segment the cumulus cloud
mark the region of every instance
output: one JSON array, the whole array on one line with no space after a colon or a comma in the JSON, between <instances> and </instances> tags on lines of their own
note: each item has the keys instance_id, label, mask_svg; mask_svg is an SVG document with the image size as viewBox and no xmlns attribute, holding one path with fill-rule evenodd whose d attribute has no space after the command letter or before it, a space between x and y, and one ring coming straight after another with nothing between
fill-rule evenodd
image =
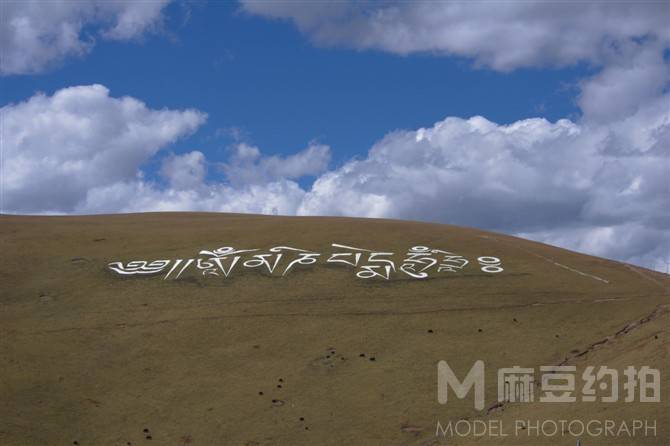
<instances>
[{"instance_id":1,"label":"cumulus cloud","mask_svg":"<svg viewBox=\"0 0 670 446\"><path fill-rule=\"evenodd\" d=\"M295 180L308 176L314 176L326 170L330 157L330 150L328 146L313 144L306 149L288 157L264 156L257 147L240 142L234 147L228 163L216 166L224 173L225 179L216 181L206 181L207 161L202 152L194 151L180 155L172 155L163 159L160 174L168 181L168 187L162 187L157 183L139 178L121 181L89 189L84 199L79 202L75 209L76 213L95 213L157 211L186 211L235 212L290 215L295 214L306 193Z\"/></svg>"},{"instance_id":2,"label":"cumulus cloud","mask_svg":"<svg viewBox=\"0 0 670 446\"><path fill-rule=\"evenodd\" d=\"M171 0L131 1L105 1L101 0L51 1L26 0L2 2L0 18L0 75L38 73L70 56L84 56L94 47L95 38L82 32L87 27L97 27L98 35L105 39L124 40L135 39L159 26L162 20L162 9Z\"/></svg>"},{"instance_id":3,"label":"cumulus cloud","mask_svg":"<svg viewBox=\"0 0 670 446\"><path fill-rule=\"evenodd\" d=\"M280 179L297 179L307 176L315 176L325 171L330 161L330 149L327 145L312 144L305 150L286 157L275 156L263 157L260 150L256 147L244 143L240 143L235 146L229 162L221 165L221 169L232 184L236 185L255 184L271 182Z\"/></svg>"},{"instance_id":4,"label":"cumulus cloud","mask_svg":"<svg viewBox=\"0 0 670 446\"><path fill-rule=\"evenodd\" d=\"M620 45L633 39L662 40L666 46L670 36L667 31L670 12L664 2L543 2L521 1L469 2L400 1L374 2L347 0L325 5L321 2L241 0L242 8L246 12L270 18L290 20L317 45L350 47L360 49L375 49L403 55L418 52L426 52L472 58L479 64L505 71L521 67L552 66L564 66L583 61L600 64Z\"/></svg>"},{"instance_id":5,"label":"cumulus cloud","mask_svg":"<svg viewBox=\"0 0 670 446\"><path fill-rule=\"evenodd\" d=\"M352 215L416 219L479 227L514 234L602 256L658 267L670 251L670 192L668 180L670 147L670 117L667 106L670 97L664 96L624 121L611 125L582 124L564 120L551 123L541 118L522 120L509 125L499 125L480 117L468 119L448 118L429 128L391 133L374 145L365 159L352 161L321 176L306 194L296 213L304 215Z\"/></svg>"},{"instance_id":6,"label":"cumulus cloud","mask_svg":"<svg viewBox=\"0 0 670 446\"><path fill-rule=\"evenodd\" d=\"M167 180L172 188L177 189L193 189L201 185L205 178L207 168L205 162L205 157L203 153L199 151L193 151L182 155L175 155L168 157L163 160L160 172L163 177Z\"/></svg>"},{"instance_id":7,"label":"cumulus cloud","mask_svg":"<svg viewBox=\"0 0 670 446\"><path fill-rule=\"evenodd\" d=\"M664 48L661 42L645 40L641 42L629 41L621 44L614 53L610 54L603 69L592 77L582 81L578 104L583 113L585 120L592 122L612 122L623 119L635 113L638 109L659 96L667 88L670 77L670 67L665 59Z\"/></svg>"},{"instance_id":8,"label":"cumulus cloud","mask_svg":"<svg viewBox=\"0 0 670 446\"><path fill-rule=\"evenodd\" d=\"M330 157L329 146L312 143L304 150L288 157L263 156L257 148L244 143L237 144L229 162L217 167L225 174L225 181L207 182L207 160L201 151L163 156L159 172L167 185L145 178L142 169L143 164L178 139L190 135L206 121L206 114L197 110L155 110L133 97L112 98L108 89L100 84L61 89L50 96L40 93L19 104L8 104L0 109L3 123L3 146L0 181L0 211L17 213L87 213L186 210L288 214L294 214L305 193L295 181L305 176L314 176L326 170Z\"/></svg>"},{"instance_id":9,"label":"cumulus cloud","mask_svg":"<svg viewBox=\"0 0 670 446\"><path fill-rule=\"evenodd\" d=\"M295 181L281 180L259 185L249 185L241 187L233 187L222 182L203 183L183 189L172 186L164 189L155 183L139 180L118 182L110 185L93 188L87 191L86 197L77 205L76 212L84 214L97 213L164 211L189 211L224 212L293 215L305 193Z\"/></svg>"},{"instance_id":10,"label":"cumulus cloud","mask_svg":"<svg viewBox=\"0 0 670 446\"><path fill-rule=\"evenodd\" d=\"M152 110L139 100L129 97L113 98L106 87L99 85L65 88L50 96L40 93L21 103L6 105L0 109L3 123L2 186L3 209L26 213L39 212L72 212L90 189L136 178L141 165L163 147L195 131L206 120L206 114L195 110Z\"/></svg>"},{"instance_id":11,"label":"cumulus cloud","mask_svg":"<svg viewBox=\"0 0 670 446\"><path fill-rule=\"evenodd\" d=\"M449 117L427 128L393 131L378 141L364 158L352 160L329 171L330 147L314 143L290 157L266 156L255 146L237 142L225 164L213 164L224 179L209 179L206 156L199 151L163 157L160 172L167 184L142 177L142 164L178 138L188 135L204 122L206 115L196 110L152 110L135 98L112 98L105 87L97 85L63 89L50 96L39 94L24 102L3 107L5 147L2 181L5 211L23 213L96 213L188 210L297 215L337 215L403 218L445 222L511 233L590 253L660 268L670 248L670 194L668 188L668 158L670 147L670 119L667 94L658 97L616 122L575 122L563 119L553 123L537 117L502 126L479 116L468 119ZM297 181L306 176L317 176L312 186L303 189Z\"/></svg>"}]
</instances>

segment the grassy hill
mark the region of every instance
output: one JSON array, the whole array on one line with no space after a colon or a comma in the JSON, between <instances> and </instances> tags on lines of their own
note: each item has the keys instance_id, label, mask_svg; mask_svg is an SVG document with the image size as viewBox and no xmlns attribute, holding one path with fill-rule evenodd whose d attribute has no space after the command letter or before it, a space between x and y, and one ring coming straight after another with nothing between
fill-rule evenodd
<instances>
[{"instance_id":1,"label":"grassy hill","mask_svg":"<svg viewBox=\"0 0 670 446\"><path fill-rule=\"evenodd\" d=\"M0 445L422 445L445 444L575 445L575 436L436 437L436 424L462 419L501 421L511 430L516 420L568 419L657 420L656 437L582 437L582 445L670 445L670 407L665 394L670 387L670 278L663 274L504 235L446 225L372 219L279 217L227 214L157 213L147 214L74 217L0 216ZM228 246L266 250L275 246L289 246L329 254L334 243L393 253L398 266L410 247L421 245L458 253L472 262L460 272L433 273L428 279L416 279L396 271L389 280L357 278L353 268L324 262L297 267L284 277L249 268L236 268L229 277L205 276L193 268L177 278L163 279L164 274L120 276L107 267L116 261L194 258L199 251ZM662 402L526 403L497 404L496 369L516 365L535 368L559 364L577 366L578 389L583 368L604 365L622 371L628 366L648 366L661 370ZM478 358L486 363L486 409L474 409L472 394L461 400L451 396L446 406L437 402L437 362L445 359L461 379ZM480 256L500 257L504 271L495 275L481 271L476 259Z\"/></svg>"}]
</instances>

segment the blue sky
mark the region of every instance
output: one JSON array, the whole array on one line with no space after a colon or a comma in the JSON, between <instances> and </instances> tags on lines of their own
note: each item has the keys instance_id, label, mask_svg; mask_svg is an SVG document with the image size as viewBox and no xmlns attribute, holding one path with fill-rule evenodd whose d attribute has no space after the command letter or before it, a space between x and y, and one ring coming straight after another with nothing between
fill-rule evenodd
<instances>
[{"instance_id":1,"label":"blue sky","mask_svg":"<svg viewBox=\"0 0 670 446\"><path fill-rule=\"evenodd\" d=\"M243 12L235 2L214 2L207 5L170 4L165 11L165 28L158 34L145 35L137 44L97 39L95 50L84 58L74 58L36 75L17 75L4 77L0 103L18 102L40 91L49 94L72 85L104 84L114 96L140 97L151 108L196 108L207 113L209 118L196 134L173 145L170 150L178 154L198 148L211 161L225 161L227 146L234 142L228 129L239 128L246 141L262 147L266 154L290 154L302 149L313 139L331 146L333 165L341 164L356 156L364 156L375 141L392 130L426 127L449 116L468 118L479 114L501 125L540 115L552 121L580 115L574 99L577 82L588 74L587 64L558 68L530 68L504 72L474 66L469 58L418 54L399 56L378 51L357 51L348 49L314 47L289 22L263 19ZM160 153L148 163L146 171L153 174L164 153ZM95 38L92 29L88 38Z\"/></svg>"},{"instance_id":2,"label":"blue sky","mask_svg":"<svg viewBox=\"0 0 670 446\"><path fill-rule=\"evenodd\" d=\"M397 218L457 224L508 233L583 252L664 270L670 253L670 38L670 3L658 1L626 2L537 2L527 1L465 2L360 2L353 0L330 2L241 0L232 2L60 0L0 2L0 131L0 212L27 214L82 214L155 211L192 211Z\"/></svg>"}]
</instances>

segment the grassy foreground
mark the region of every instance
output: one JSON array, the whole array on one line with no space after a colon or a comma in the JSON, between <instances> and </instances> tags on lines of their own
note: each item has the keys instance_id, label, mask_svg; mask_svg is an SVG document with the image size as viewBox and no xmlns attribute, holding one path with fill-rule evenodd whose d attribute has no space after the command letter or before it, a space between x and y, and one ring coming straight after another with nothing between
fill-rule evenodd
<instances>
[{"instance_id":1,"label":"grassy foreground","mask_svg":"<svg viewBox=\"0 0 670 446\"><path fill-rule=\"evenodd\" d=\"M463 419L501 422L511 432L517 420L656 420L656 437L582 437L582 445L670 445L670 406L666 394L670 386L670 280L667 275L504 235L445 225L370 219L279 217L227 214L157 213L149 214L73 217L0 216L0 445L430 445L447 444L574 445L577 438L567 435L537 437L533 435L436 437L436 424ZM410 246L423 245L459 253L473 262L461 272L433 274L430 279L418 280L397 274L389 281L358 279L351 268L321 264L294 270L284 278L253 270L236 269L228 279L189 273L176 280L161 280L162 276L120 277L106 267L112 261L191 258L201 250L226 246L267 249L281 244L329 254L332 242L394 253L399 263ZM604 365L618 370L622 379L624 367L648 365L661 371L661 403L570 403L509 403L497 408L497 368L517 366L534 368L560 364L577 366L577 389L583 367ZM478 358L486 363L486 409L474 410L472 395L440 405L437 400L437 362L445 359L461 379ZM501 257L505 271L494 275L481 272L474 261L479 256Z\"/></svg>"}]
</instances>

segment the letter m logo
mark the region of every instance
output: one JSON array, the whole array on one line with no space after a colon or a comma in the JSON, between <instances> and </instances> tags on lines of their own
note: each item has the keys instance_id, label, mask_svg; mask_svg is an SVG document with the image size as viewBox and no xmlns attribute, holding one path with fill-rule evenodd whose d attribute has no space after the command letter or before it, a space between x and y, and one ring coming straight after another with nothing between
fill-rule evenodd
<instances>
[{"instance_id":1,"label":"letter m logo","mask_svg":"<svg viewBox=\"0 0 670 446\"><path fill-rule=\"evenodd\" d=\"M484 390L485 382L484 373L485 369L483 360L477 360L474 364L462 382L458 379L446 361L438 361L438 402L441 404L446 404L448 400L448 388L451 387L457 398L461 399L465 398L474 385L475 400L474 405L475 409L480 410L484 409Z\"/></svg>"}]
</instances>

